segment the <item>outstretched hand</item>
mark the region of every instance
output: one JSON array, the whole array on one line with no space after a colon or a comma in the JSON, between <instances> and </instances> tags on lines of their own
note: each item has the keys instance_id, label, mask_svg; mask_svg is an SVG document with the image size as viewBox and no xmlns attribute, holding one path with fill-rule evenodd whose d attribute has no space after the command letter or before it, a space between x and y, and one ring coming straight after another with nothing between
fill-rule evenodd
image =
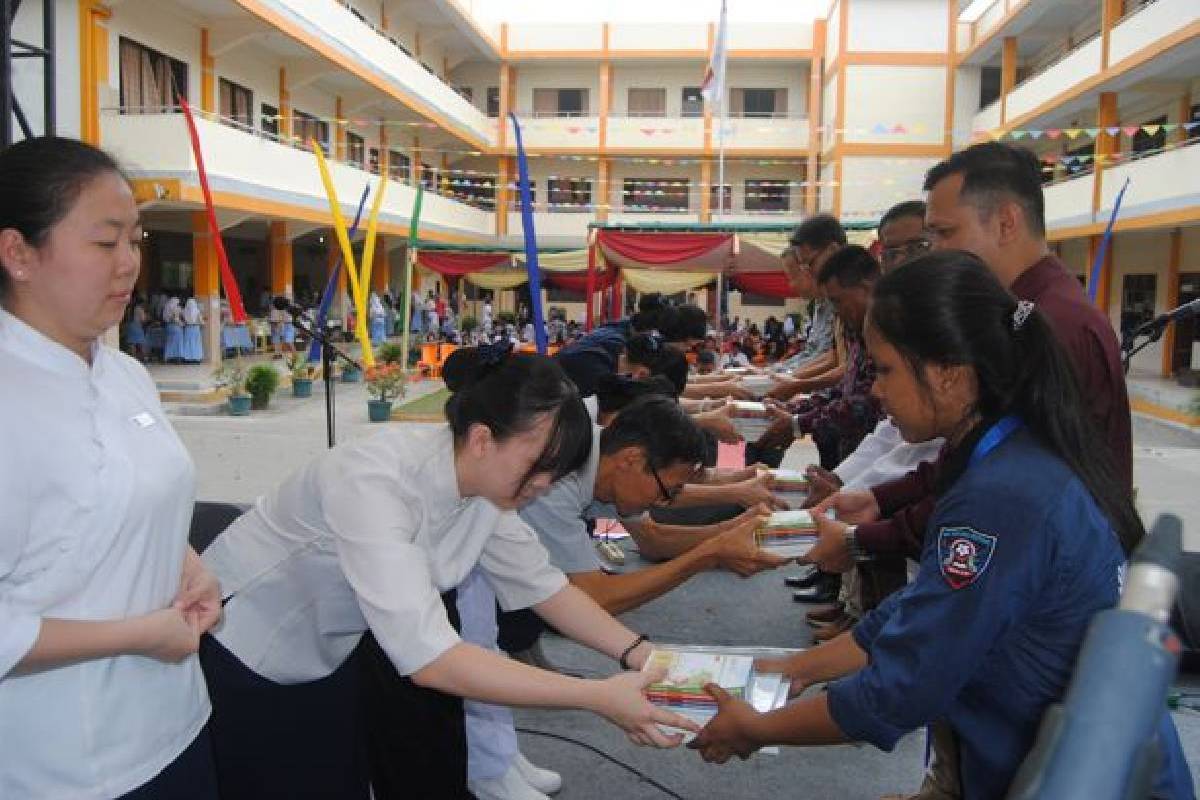
<instances>
[{"instance_id":1,"label":"outstretched hand","mask_svg":"<svg viewBox=\"0 0 1200 800\"><path fill-rule=\"evenodd\" d=\"M717 702L718 712L688 745L689 749L698 750L706 762L725 763L733 754L744 760L763 745L749 735L759 715L749 704L732 696L718 685L710 683L703 688Z\"/></svg>"}]
</instances>

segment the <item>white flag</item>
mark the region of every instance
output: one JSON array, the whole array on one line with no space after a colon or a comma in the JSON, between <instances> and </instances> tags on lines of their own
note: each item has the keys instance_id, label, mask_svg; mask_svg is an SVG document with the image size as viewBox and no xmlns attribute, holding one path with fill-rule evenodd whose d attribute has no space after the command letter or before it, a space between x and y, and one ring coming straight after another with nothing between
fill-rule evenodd
<instances>
[{"instance_id":1,"label":"white flag","mask_svg":"<svg viewBox=\"0 0 1200 800\"><path fill-rule=\"evenodd\" d=\"M711 60L707 67L700 91L705 101L711 104L718 104L722 102L725 90L726 49L727 33L726 0L722 0L720 16L716 34L715 44Z\"/></svg>"}]
</instances>

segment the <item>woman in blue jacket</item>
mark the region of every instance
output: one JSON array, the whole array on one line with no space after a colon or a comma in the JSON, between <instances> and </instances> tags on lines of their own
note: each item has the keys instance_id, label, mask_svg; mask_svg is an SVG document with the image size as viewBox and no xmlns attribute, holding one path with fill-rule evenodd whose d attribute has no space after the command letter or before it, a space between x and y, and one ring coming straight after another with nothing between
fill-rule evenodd
<instances>
[{"instance_id":1,"label":"woman in blue jacket","mask_svg":"<svg viewBox=\"0 0 1200 800\"><path fill-rule=\"evenodd\" d=\"M1045 709L1063 697L1091 616L1117 603L1125 560L1144 533L1127 491L1121 489L1107 452L1082 407L1073 372L1050 327L1030 301L1016 301L972 254L949 251L925 256L881 279L875 288L865 336L878 372L873 391L909 443L945 437L951 450L941 474L937 506L926 532L919 577L831 644L764 666L790 674L798 688L836 678L826 692L763 715L714 688L722 710L692 744L707 760L721 762L771 743L810 745L862 740L889 751L903 734L942 719L959 739L962 798L1002 798L1033 742ZM1166 708L1158 737L1164 757L1154 797L1193 798L1192 782Z\"/></svg>"}]
</instances>

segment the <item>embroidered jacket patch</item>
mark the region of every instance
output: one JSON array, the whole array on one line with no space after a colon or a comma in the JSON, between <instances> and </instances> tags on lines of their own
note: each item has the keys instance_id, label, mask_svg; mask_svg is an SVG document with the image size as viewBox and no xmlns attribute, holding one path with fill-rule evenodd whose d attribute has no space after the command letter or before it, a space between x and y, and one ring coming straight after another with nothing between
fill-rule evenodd
<instances>
[{"instance_id":1,"label":"embroidered jacket patch","mask_svg":"<svg viewBox=\"0 0 1200 800\"><path fill-rule=\"evenodd\" d=\"M994 552L997 540L995 536L983 533L969 527L944 527L939 530L938 547L940 568L943 576L952 589L961 589L974 583L988 568Z\"/></svg>"}]
</instances>

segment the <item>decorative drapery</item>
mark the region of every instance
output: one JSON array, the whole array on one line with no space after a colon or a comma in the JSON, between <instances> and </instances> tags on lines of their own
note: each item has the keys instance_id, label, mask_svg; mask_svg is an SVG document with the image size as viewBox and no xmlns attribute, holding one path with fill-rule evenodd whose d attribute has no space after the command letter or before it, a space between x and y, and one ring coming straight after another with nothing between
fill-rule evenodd
<instances>
[{"instance_id":1,"label":"decorative drapery","mask_svg":"<svg viewBox=\"0 0 1200 800\"><path fill-rule=\"evenodd\" d=\"M417 259L419 265L447 277L458 277L480 272L509 263L512 257L507 253L485 253L420 250Z\"/></svg>"},{"instance_id":2,"label":"decorative drapery","mask_svg":"<svg viewBox=\"0 0 1200 800\"><path fill-rule=\"evenodd\" d=\"M481 272L469 273L464 276L467 281L481 288L493 290L502 290L511 289L528 282L528 273L523 269L503 269Z\"/></svg>"},{"instance_id":3,"label":"decorative drapery","mask_svg":"<svg viewBox=\"0 0 1200 800\"><path fill-rule=\"evenodd\" d=\"M636 269L624 269L620 271L629 286L640 293L659 292L668 295L699 288L713 282L716 276L712 273L666 270Z\"/></svg>"},{"instance_id":4,"label":"decorative drapery","mask_svg":"<svg viewBox=\"0 0 1200 800\"><path fill-rule=\"evenodd\" d=\"M571 251L552 253L539 252L538 257L539 266L542 272L577 272L587 269L587 249L580 249ZM524 255L517 255L517 263L523 267L525 263Z\"/></svg>"},{"instance_id":5,"label":"decorative drapery","mask_svg":"<svg viewBox=\"0 0 1200 800\"><path fill-rule=\"evenodd\" d=\"M614 230L599 230L596 241L604 249L631 261L648 265L659 265L676 264L695 259L729 242L734 234L721 232L709 233L661 232L643 233Z\"/></svg>"},{"instance_id":6,"label":"decorative drapery","mask_svg":"<svg viewBox=\"0 0 1200 800\"><path fill-rule=\"evenodd\" d=\"M586 293L588 277L586 272L578 273L548 273L544 279L547 284L560 289ZM594 291L603 291L612 285L612 277L609 273L597 270L594 277Z\"/></svg>"},{"instance_id":7,"label":"decorative drapery","mask_svg":"<svg viewBox=\"0 0 1200 800\"><path fill-rule=\"evenodd\" d=\"M739 291L779 298L795 297L786 276L783 272L746 272L744 273L735 273L730 276L730 282Z\"/></svg>"}]
</instances>

